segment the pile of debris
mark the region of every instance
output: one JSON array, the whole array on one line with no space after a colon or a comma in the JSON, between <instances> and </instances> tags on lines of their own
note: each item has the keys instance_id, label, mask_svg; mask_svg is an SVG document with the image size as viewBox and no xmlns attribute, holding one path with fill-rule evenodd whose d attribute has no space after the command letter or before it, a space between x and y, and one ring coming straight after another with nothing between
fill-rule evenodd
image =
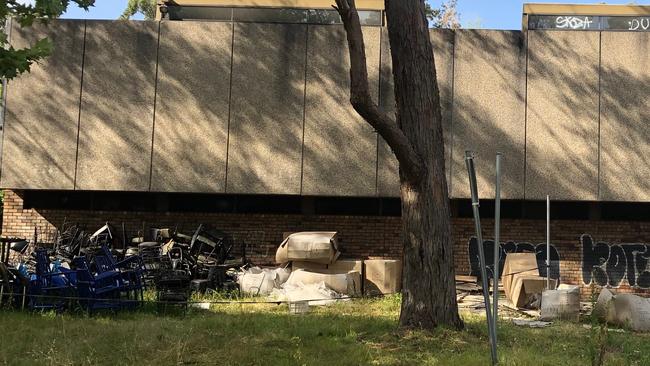
<instances>
[{"instance_id":1,"label":"pile of debris","mask_svg":"<svg viewBox=\"0 0 650 366\"><path fill-rule=\"evenodd\" d=\"M395 293L401 290L401 261L392 259L340 259L339 244L336 232L300 232L287 235L283 242L278 247L275 260L281 266L277 268L262 268L256 267L240 272L238 279L242 293L253 295L267 295L278 301L286 301L290 303L305 302L310 305L325 305L341 299L347 299L363 295L373 295Z\"/></svg>"}]
</instances>

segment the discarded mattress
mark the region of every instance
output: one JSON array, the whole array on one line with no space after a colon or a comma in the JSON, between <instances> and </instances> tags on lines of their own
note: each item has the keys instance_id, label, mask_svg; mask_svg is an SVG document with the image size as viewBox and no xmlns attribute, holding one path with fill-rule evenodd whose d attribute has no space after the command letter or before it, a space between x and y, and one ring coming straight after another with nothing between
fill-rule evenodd
<instances>
[{"instance_id":1,"label":"discarded mattress","mask_svg":"<svg viewBox=\"0 0 650 366\"><path fill-rule=\"evenodd\" d=\"M289 277L290 270L286 268L267 268L253 267L239 273L237 277L237 283L239 284L241 292L248 295L267 295L271 293L274 288L278 288L286 282Z\"/></svg>"},{"instance_id":2,"label":"discarded mattress","mask_svg":"<svg viewBox=\"0 0 650 366\"><path fill-rule=\"evenodd\" d=\"M607 289L602 289L597 302L595 310L601 317L604 313L608 323L614 324L622 326L627 326L636 331L650 331L650 299L631 294L616 294Z\"/></svg>"},{"instance_id":3,"label":"discarded mattress","mask_svg":"<svg viewBox=\"0 0 650 366\"><path fill-rule=\"evenodd\" d=\"M359 295L361 291L361 277L360 273L354 271L346 273L333 273L326 270L317 271L315 270L308 271L308 270L299 269L292 272L285 285L292 286L318 284L322 282L329 288L337 292L338 293L353 296Z\"/></svg>"},{"instance_id":4,"label":"discarded mattress","mask_svg":"<svg viewBox=\"0 0 650 366\"><path fill-rule=\"evenodd\" d=\"M289 235L280 245L276 253L276 263L282 264L291 261L300 261L327 264L334 263L340 254L338 249L337 232L300 232Z\"/></svg>"},{"instance_id":5,"label":"discarded mattress","mask_svg":"<svg viewBox=\"0 0 650 366\"><path fill-rule=\"evenodd\" d=\"M540 319L546 321L560 319L575 321L577 321L579 317L580 307L580 291L579 286L567 285L562 284L555 290L546 290L542 292Z\"/></svg>"},{"instance_id":6,"label":"discarded mattress","mask_svg":"<svg viewBox=\"0 0 650 366\"><path fill-rule=\"evenodd\" d=\"M323 281L319 283L306 284L300 283L294 284L294 285L286 283L280 288L273 289L270 295L270 298L277 301L296 302L307 301L310 306L327 305L332 303L340 299L341 295L327 287Z\"/></svg>"}]
</instances>

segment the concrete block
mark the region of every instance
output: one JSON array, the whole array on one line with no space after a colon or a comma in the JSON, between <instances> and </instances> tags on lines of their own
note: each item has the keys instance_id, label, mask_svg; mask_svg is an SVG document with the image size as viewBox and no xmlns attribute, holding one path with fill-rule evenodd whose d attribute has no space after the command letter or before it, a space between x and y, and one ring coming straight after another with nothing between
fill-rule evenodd
<instances>
[{"instance_id":1,"label":"concrete block","mask_svg":"<svg viewBox=\"0 0 650 366\"><path fill-rule=\"evenodd\" d=\"M151 165L152 137L158 27L159 22L125 21L87 21L78 153L76 190L110 190L143 191L149 190Z\"/></svg>"},{"instance_id":2,"label":"concrete block","mask_svg":"<svg viewBox=\"0 0 650 366\"><path fill-rule=\"evenodd\" d=\"M302 195L372 196L376 195L377 137L372 127L355 112L349 101L349 56L345 33L341 26L309 26L308 35L306 94ZM378 96L380 35L380 27L364 27L364 31L369 78L372 94Z\"/></svg>"},{"instance_id":3,"label":"concrete block","mask_svg":"<svg viewBox=\"0 0 650 366\"><path fill-rule=\"evenodd\" d=\"M22 28L13 21L11 43L16 48L30 47L39 39L47 37L54 45L53 53L43 61L33 64L29 73L25 73L9 82L7 92L7 109L5 114L1 186L5 188L34 189L73 189L75 171L83 50L85 22L81 21L57 20L45 24L35 23L32 27Z\"/></svg>"},{"instance_id":4,"label":"concrete block","mask_svg":"<svg viewBox=\"0 0 650 366\"><path fill-rule=\"evenodd\" d=\"M650 109L647 92L650 81L650 56L647 51L650 47L650 34L643 32L603 32L601 42L601 95L600 138L600 199L610 201L650 201L650 165L647 160L650 155Z\"/></svg>"},{"instance_id":5,"label":"concrete block","mask_svg":"<svg viewBox=\"0 0 650 366\"><path fill-rule=\"evenodd\" d=\"M226 170L232 41L232 23L183 21L183 22L161 22L156 111L151 190L156 191L179 192L225 192Z\"/></svg>"},{"instance_id":6,"label":"concrete block","mask_svg":"<svg viewBox=\"0 0 650 366\"><path fill-rule=\"evenodd\" d=\"M524 191L525 100L526 76L526 51L522 32L516 31L457 30L454 56L453 140L451 194L452 198L471 198L465 161L465 150L471 150L477 153L477 162L476 169L479 194L481 198L494 198L495 158L497 152L503 153L501 198L523 199Z\"/></svg>"},{"instance_id":7,"label":"concrete block","mask_svg":"<svg viewBox=\"0 0 650 366\"><path fill-rule=\"evenodd\" d=\"M430 32L430 36L433 48L442 113L443 135L445 146L445 164L448 176L448 184L450 188L451 158L451 147L452 99L454 32L446 29L437 29ZM399 173L397 160L385 141L379 136L378 147L378 196L395 197L399 196ZM395 101L392 68L392 64L388 34L386 29L382 29L381 76L381 93L380 104L381 108L391 114L395 113Z\"/></svg>"},{"instance_id":8,"label":"concrete block","mask_svg":"<svg viewBox=\"0 0 650 366\"><path fill-rule=\"evenodd\" d=\"M526 156L526 180L525 199L544 199L547 194L558 200L593 200L597 199L598 181L598 116L599 32L549 31L529 31L528 36L529 45L528 64Z\"/></svg>"},{"instance_id":9,"label":"concrete block","mask_svg":"<svg viewBox=\"0 0 650 366\"><path fill-rule=\"evenodd\" d=\"M228 156L227 192L238 193L290 194L300 194L304 104L307 25L301 25L240 23L235 25L230 130Z\"/></svg>"}]
</instances>

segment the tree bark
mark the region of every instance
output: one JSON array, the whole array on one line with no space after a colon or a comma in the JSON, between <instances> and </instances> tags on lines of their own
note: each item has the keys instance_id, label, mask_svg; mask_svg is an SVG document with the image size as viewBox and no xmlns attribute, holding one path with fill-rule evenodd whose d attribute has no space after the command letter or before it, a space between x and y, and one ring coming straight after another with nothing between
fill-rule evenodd
<instances>
[{"instance_id":1,"label":"tree bark","mask_svg":"<svg viewBox=\"0 0 650 366\"><path fill-rule=\"evenodd\" d=\"M441 111L433 53L422 0L386 0L385 5L392 59L396 104L396 124L380 112L379 108L371 100L367 85L366 61L360 24L353 0L335 0L347 32L351 66L351 102L356 111L386 140L399 162L402 212L403 260L403 282L400 326L432 329L440 325L462 328L463 324L457 308L451 238L450 214L447 184L445 174Z\"/></svg>"}]
</instances>

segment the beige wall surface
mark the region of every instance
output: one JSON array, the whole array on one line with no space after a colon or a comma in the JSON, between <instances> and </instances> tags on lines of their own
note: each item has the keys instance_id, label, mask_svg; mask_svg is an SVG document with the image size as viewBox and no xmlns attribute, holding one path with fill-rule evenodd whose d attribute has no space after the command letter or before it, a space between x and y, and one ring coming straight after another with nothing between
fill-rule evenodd
<instances>
[{"instance_id":1,"label":"beige wall surface","mask_svg":"<svg viewBox=\"0 0 650 366\"><path fill-rule=\"evenodd\" d=\"M340 27L324 26L309 26L308 38L306 93L304 138L302 194L309 195L372 196L376 194L376 154L377 138L371 126L363 120L350 105L349 76L349 58L344 30ZM380 36L380 28L364 28L364 36L370 86L373 94L378 97Z\"/></svg>"},{"instance_id":2,"label":"beige wall surface","mask_svg":"<svg viewBox=\"0 0 650 366\"><path fill-rule=\"evenodd\" d=\"M301 178L303 123L304 105L307 25L257 24L237 24L235 28L231 113L228 155L227 193L238 193L300 194Z\"/></svg>"},{"instance_id":3,"label":"beige wall surface","mask_svg":"<svg viewBox=\"0 0 650 366\"><path fill-rule=\"evenodd\" d=\"M87 21L81 107L76 188L82 190L114 190L145 191L149 190L150 181L156 63L158 22L123 21L117 22Z\"/></svg>"},{"instance_id":4,"label":"beige wall surface","mask_svg":"<svg viewBox=\"0 0 650 366\"><path fill-rule=\"evenodd\" d=\"M596 200L598 188L598 136L599 32L544 31L529 31L526 140L526 175L525 198L530 199L544 199L547 195L556 200Z\"/></svg>"},{"instance_id":5,"label":"beige wall surface","mask_svg":"<svg viewBox=\"0 0 650 366\"><path fill-rule=\"evenodd\" d=\"M229 111L232 33L232 24L212 22L161 22L158 64L158 76L151 190L171 192L224 192L226 181L226 156L228 140L228 115Z\"/></svg>"},{"instance_id":6,"label":"beige wall surface","mask_svg":"<svg viewBox=\"0 0 650 366\"><path fill-rule=\"evenodd\" d=\"M56 46L52 56L9 84L0 184L4 188L246 193L397 197L398 193L397 165L387 146L349 104L348 52L343 28L334 26L193 22L53 21L48 25L15 32L13 42L17 46L48 35ZM647 91L650 38L649 33L534 31L529 32L456 30L431 32L441 97L447 171L452 197L468 198L463 150L477 150L481 198L493 196L494 153L504 153L504 199L543 199L547 193L557 200L649 201L649 118ZM371 89L385 112L394 113L389 47L386 29L366 26L365 33Z\"/></svg>"},{"instance_id":7,"label":"beige wall surface","mask_svg":"<svg viewBox=\"0 0 650 366\"><path fill-rule=\"evenodd\" d=\"M34 64L30 71L9 82L7 97L8 108L5 117L3 151L4 158L0 185L10 187L21 187L29 189L73 189L76 159L79 103L80 94L85 22L59 21L48 25L36 24L31 28L22 28L14 21L11 33L11 44L16 48L28 47L41 38L49 37L54 46L53 54L44 61Z\"/></svg>"},{"instance_id":8,"label":"beige wall surface","mask_svg":"<svg viewBox=\"0 0 650 366\"><path fill-rule=\"evenodd\" d=\"M650 99L648 93L650 89L650 33L602 32L601 71L600 182L600 199L616 201L650 201Z\"/></svg>"},{"instance_id":9,"label":"beige wall surface","mask_svg":"<svg viewBox=\"0 0 650 366\"><path fill-rule=\"evenodd\" d=\"M525 84L526 51L522 33L514 31L499 32L478 30L457 32L454 57L453 138L451 176L451 196L465 198L470 196L468 177L465 161L465 150L476 152L476 169L478 190L481 198L494 198L495 158L497 152L502 152L502 185L501 192L503 198L523 198L524 183L525 105Z\"/></svg>"}]
</instances>

